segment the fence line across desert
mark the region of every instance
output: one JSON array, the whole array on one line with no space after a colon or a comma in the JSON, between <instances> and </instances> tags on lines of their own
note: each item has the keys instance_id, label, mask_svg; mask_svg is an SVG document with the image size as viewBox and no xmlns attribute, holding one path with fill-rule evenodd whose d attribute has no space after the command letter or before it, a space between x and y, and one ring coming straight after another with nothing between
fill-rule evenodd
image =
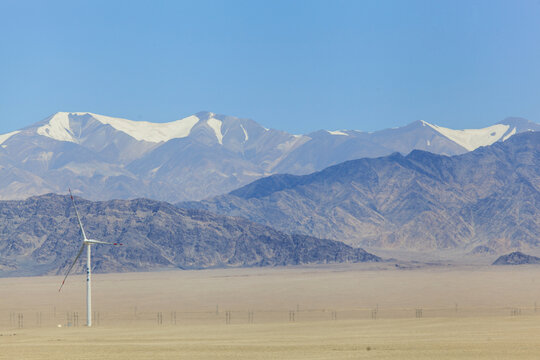
<instances>
[{"instance_id":1,"label":"fence line across desert","mask_svg":"<svg viewBox=\"0 0 540 360\"><path fill-rule=\"evenodd\" d=\"M533 266L517 267L431 267L408 270L396 269L390 264L354 264L322 267L223 269L191 271L170 271L147 273L96 274L94 284L93 324L98 327L151 326L225 325L274 323L278 324L329 321L439 318L443 319L481 317L485 318L530 317L540 315L540 310L536 304L540 304L540 267ZM63 277L53 276L0 279L0 329L47 327L83 327L86 323L84 275L74 275L59 294L57 289Z\"/></svg>"},{"instance_id":2,"label":"fence line across desert","mask_svg":"<svg viewBox=\"0 0 540 360\"><path fill-rule=\"evenodd\" d=\"M442 318L493 317L538 316L540 312L535 304L528 307L460 307L456 304L452 307L382 308L330 309L304 309L299 305L290 310L275 309L220 310L218 305L214 311L182 311L167 309L155 311L139 311L135 308L130 311L111 312L97 310L93 312L93 326L119 327L126 326L178 326L220 324L243 324L323 321L339 321L371 319ZM85 326L84 310L70 310L53 308L48 310L26 311L13 311L0 313L0 329L32 328L49 327L80 327Z\"/></svg>"}]
</instances>

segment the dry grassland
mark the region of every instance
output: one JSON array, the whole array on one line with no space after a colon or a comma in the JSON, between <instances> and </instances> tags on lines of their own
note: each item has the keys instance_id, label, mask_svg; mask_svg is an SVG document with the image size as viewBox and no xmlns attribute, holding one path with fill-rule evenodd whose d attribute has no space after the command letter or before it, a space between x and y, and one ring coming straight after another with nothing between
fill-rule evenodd
<instances>
[{"instance_id":1,"label":"dry grassland","mask_svg":"<svg viewBox=\"0 0 540 360\"><path fill-rule=\"evenodd\" d=\"M93 283L94 291L95 328L85 328L85 285L83 275L70 278L61 293L57 291L61 277L11 278L0 280L0 359L346 359L537 359L540 353L540 288L540 269L536 267L495 267L427 268L410 270L394 269L391 265L359 264L316 268L240 269L95 275ZM79 314L78 327L73 317ZM538 314L534 306L538 298ZM231 323L226 325L227 312Z\"/></svg>"}]
</instances>

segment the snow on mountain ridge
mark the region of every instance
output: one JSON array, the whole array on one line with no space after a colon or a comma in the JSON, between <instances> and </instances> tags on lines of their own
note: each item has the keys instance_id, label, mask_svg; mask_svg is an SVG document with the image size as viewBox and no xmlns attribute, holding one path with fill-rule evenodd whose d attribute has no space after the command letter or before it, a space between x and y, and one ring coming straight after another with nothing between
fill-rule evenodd
<instances>
[{"instance_id":1,"label":"snow on mountain ridge","mask_svg":"<svg viewBox=\"0 0 540 360\"><path fill-rule=\"evenodd\" d=\"M517 129L515 126L508 134L504 136L503 141L505 141L512 136L516 134L517 130ZM531 131L530 129L529 131Z\"/></svg>"},{"instance_id":2,"label":"snow on mountain ridge","mask_svg":"<svg viewBox=\"0 0 540 360\"><path fill-rule=\"evenodd\" d=\"M88 113L97 120L129 135L137 140L157 143L161 142L165 142L175 138L183 138L189 136L191 130L200 120L198 117L193 115L179 120L165 123L156 123L144 121L134 121L120 118L116 118Z\"/></svg>"},{"instance_id":3,"label":"snow on mountain ridge","mask_svg":"<svg viewBox=\"0 0 540 360\"><path fill-rule=\"evenodd\" d=\"M1 145L6 141L12 136L15 135L21 131L18 130L16 131L10 132L5 134L1 134L0 137L0 145Z\"/></svg>"},{"instance_id":4,"label":"snow on mountain ridge","mask_svg":"<svg viewBox=\"0 0 540 360\"><path fill-rule=\"evenodd\" d=\"M50 117L46 123L37 129L37 134L61 141L78 142L70 126L70 116L89 116L103 124L108 125L119 131L123 132L139 141L144 141L154 143L166 142L172 139L188 137L195 125L203 120L213 131L219 144L222 144L224 135L221 130L223 124L222 120L217 119L213 113L208 113L208 118L202 120L200 116L192 115L182 119L165 123L156 123L144 121L136 121L120 118L111 117L87 112L58 112ZM244 132L247 139L247 133L244 128Z\"/></svg>"},{"instance_id":5,"label":"snow on mountain ridge","mask_svg":"<svg viewBox=\"0 0 540 360\"><path fill-rule=\"evenodd\" d=\"M248 141L249 137L247 132L243 125L240 125L243 131L245 139L243 140L246 142Z\"/></svg>"},{"instance_id":6,"label":"snow on mountain ridge","mask_svg":"<svg viewBox=\"0 0 540 360\"><path fill-rule=\"evenodd\" d=\"M208 127L209 126L210 126L214 132L218 140L219 144L222 144L223 136L221 129L222 125L222 121L217 119L212 116L207 120Z\"/></svg>"},{"instance_id":7,"label":"snow on mountain ridge","mask_svg":"<svg viewBox=\"0 0 540 360\"><path fill-rule=\"evenodd\" d=\"M61 141L76 142L72 135L69 122L69 113L65 112L58 112L50 117L48 122L44 125L38 128L37 131L38 134L44 136L57 140Z\"/></svg>"},{"instance_id":8,"label":"snow on mountain ridge","mask_svg":"<svg viewBox=\"0 0 540 360\"><path fill-rule=\"evenodd\" d=\"M111 126L116 130L124 133L139 141L154 143L166 142L172 139L188 137L195 125L202 122L213 130L219 144L223 144L223 139L226 134L222 133L223 122L222 117L210 112L198 113L179 120L165 123L158 123L143 121L136 121L96 114L88 112L59 112L46 119L44 124L37 129L38 134L61 141L78 142L78 137L70 127L70 121L76 116L88 116L103 124ZM517 132L515 124L502 122L482 129L474 129L456 130L439 126L420 120L419 122L424 126L428 126L446 138L467 150L471 151L481 146L486 146L500 140L506 140ZM351 134L349 130L326 131L329 135L348 136L359 131L354 130ZM0 135L0 144L17 133L13 132L8 134ZM242 124L241 126L246 142L250 136Z\"/></svg>"},{"instance_id":9,"label":"snow on mountain ridge","mask_svg":"<svg viewBox=\"0 0 540 360\"><path fill-rule=\"evenodd\" d=\"M145 141L155 143L164 142L176 138L183 138L189 136L192 128L198 123L200 119L194 115L178 120L166 123L155 123L143 121L134 121L121 118L117 118L86 112L58 112L50 117L47 123L37 129L37 134L61 141L77 142L71 129L70 124L70 115L81 116L88 115L103 124L108 125L119 131L123 132L139 141Z\"/></svg>"},{"instance_id":10,"label":"snow on mountain ridge","mask_svg":"<svg viewBox=\"0 0 540 360\"><path fill-rule=\"evenodd\" d=\"M431 124L421 120L422 124L425 126L429 126L441 134L469 151L472 151L479 147L491 145L502 138L506 134L510 127L509 125L502 124L498 124L479 129L473 129L455 130Z\"/></svg>"},{"instance_id":11,"label":"snow on mountain ridge","mask_svg":"<svg viewBox=\"0 0 540 360\"><path fill-rule=\"evenodd\" d=\"M348 134L343 131L339 130L335 130L337 131L327 131L328 133L332 135L345 136L349 136Z\"/></svg>"}]
</instances>

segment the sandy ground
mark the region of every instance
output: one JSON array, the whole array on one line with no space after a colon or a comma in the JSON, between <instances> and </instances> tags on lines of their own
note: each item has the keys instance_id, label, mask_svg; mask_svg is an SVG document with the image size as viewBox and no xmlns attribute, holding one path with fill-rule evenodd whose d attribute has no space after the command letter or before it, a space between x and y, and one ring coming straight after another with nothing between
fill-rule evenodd
<instances>
[{"instance_id":1,"label":"sandy ground","mask_svg":"<svg viewBox=\"0 0 540 360\"><path fill-rule=\"evenodd\" d=\"M397 269L391 264L360 264L317 268L238 269L94 275L94 328L85 328L85 282L81 274L69 279L61 293L57 291L62 277L9 278L0 280L0 359L184 359L441 359L537 359L540 352L540 302L540 267L438 267L414 269Z\"/></svg>"}]
</instances>

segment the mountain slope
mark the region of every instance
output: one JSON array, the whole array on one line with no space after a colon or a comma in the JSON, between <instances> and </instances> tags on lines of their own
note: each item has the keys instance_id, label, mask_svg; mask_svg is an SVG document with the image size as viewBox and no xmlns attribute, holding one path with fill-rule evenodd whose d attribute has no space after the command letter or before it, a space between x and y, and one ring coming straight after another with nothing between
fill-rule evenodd
<instances>
[{"instance_id":1,"label":"mountain slope","mask_svg":"<svg viewBox=\"0 0 540 360\"><path fill-rule=\"evenodd\" d=\"M178 206L200 208L223 214L239 216L289 232L296 232L343 241L350 244L374 247L426 250L431 249L457 249L470 250L482 244L498 251L536 247L540 242L540 132L528 132L463 155L449 157L416 150L405 156L396 153L387 157L348 161L306 176L276 175L261 179L225 195L195 203L182 203Z\"/></svg>"},{"instance_id":2,"label":"mountain slope","mask_svg":"<svg viewBox=\"0 0 540 360\"><path fill-rule=\"evenodd\" d=\"M322 130L306 135L292 135L282 131L264 128L252 120L203 112L167 123L153 123L116 118L90 113L73 113L59 112L29 127L0 136L0 199L20 199L49 192L64 193L69 185L77 190L78 194L93 200L146 197L175 202L183 200L197 200L225 193L263 177L277 173L307 174L347 160L388 155L394 152L409 153L414 148L447 155L462 154L478 146L504 140L517 133L535 129L540 130L540 126L524 119L509 119L485 129L467 130L451 130L419 121L404 127L369 133L349 130L337 131Z\"/></svg>"},{"instance_id":3,"label":"mountain slope","mask_svg":"<svg viewBox=\"0 0 540 360\"><path fill-rule=\"evenodd\" d=\"M524 254L520 252L514 252L509 254L501 256L494 261L492 265L517 265L536 264L540 264L540 258Z\"/></svg>"},{"instance_id":4,"label":"mountain slope","mask_svg":"<svg viewBox=\"0 0 540 360\"><path fill-rule=\"evenodd\" d=\"M269 227L253 223L244 219L213 215L203 211L179 209L167 203L143 199L96 202L77 199L79 209L87 236L104 241L125 243L123 247L95 246L92 251L96 271L138 271L165 268L195 268L290 265L320 263L378 261L379 258L358 248L352 248L340 242L319 239L303 235L287 235ZM64 273L80 247L81 239L73 207L68 197L49 194L20 201L0 201L0 276L55 274ZM80 261L74 270L81 272L85 261Z\"/></svg>"}]
</instances>

